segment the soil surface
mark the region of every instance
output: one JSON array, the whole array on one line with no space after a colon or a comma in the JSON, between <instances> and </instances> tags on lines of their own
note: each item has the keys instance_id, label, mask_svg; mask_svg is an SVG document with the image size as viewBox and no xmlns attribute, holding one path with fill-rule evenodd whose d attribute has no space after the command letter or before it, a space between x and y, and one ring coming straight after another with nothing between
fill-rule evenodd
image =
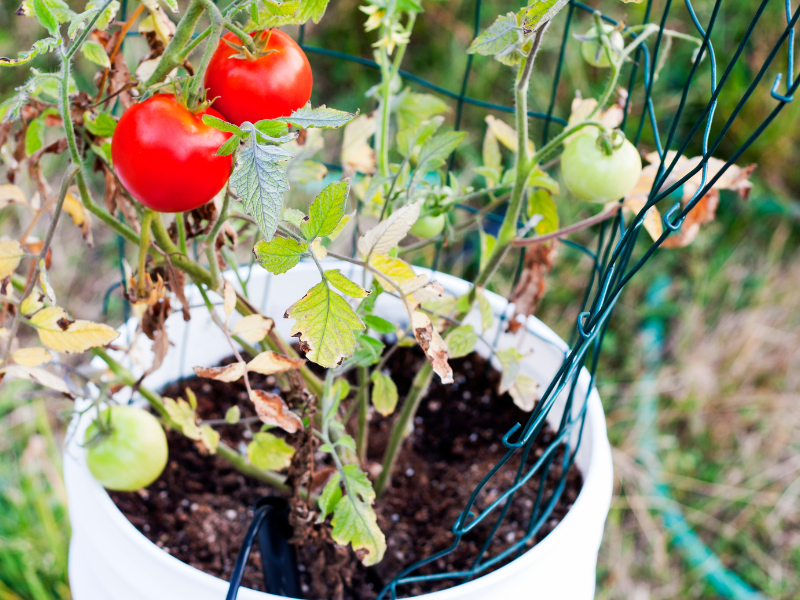
<instances>
[{"instance_id":1,"label":"soil surface","mask_svg":"<svg viewBox=\"0 0 800 600\"><path fill-rule=\"evenodd\" d=\"M454 538L451 529L477 484L506 452L500 440L515 422L526 423L528 415L516 407L508 395L496 395L500 374L483 358L475 354L452 361L456 383L443 386L436 380L419 408L413 433L406 441L396 467L391 488L375 505L379 525L386 536L388 549L382 562L369 569L362 567L351 550L331 545L329 524L313 525L316 507L298 507L314 531L296 550L305 598L341 600L373 600L388 581L405 567L452 545ZM190 440L169 431L170 460L162 476L150 488L133 493L110 492L112 499L139 531L170 554L207 573L228 580L241 543L252 517L251 506L259 497L275 493L263 484L240 474L220 458L201 454ZM186 386L196 393L201 419L220 419L233 404L239 405L245 418L254 415L243 385L192 378L169 386L162 394L172 397L184 396ZM540 483L538 473L518 492L504 520L488 546L484 561L502 552L525 535ZM469 568L494 525L498 510L463 538L455 550L414 574L451 572ZM565 489L534 540L527 542L526 549L549 533L570 509L582 486L582 475L574 465L567 474ZM419 349L399 349L387 362L400 394L399 409L423 357ZM474 509L483 510L512 484L519 464L519 451L501 468L479 495ZM372 415L368 471L374 474L386 444L393 419ZM253 548L243 586L264 591L257 544ZM559 450L547 476L541 506L547 506L561 475L563 451ZM401 598L445 588L460 582L452 580L402 586L398 591ZM246 443L252 434L245 426L222 426L222 439L234 447ZM530 467L552 440L553 432L547 427L540 435L527 462ZM270 390L279 385L274 377L251 376L254 387ZM316 453L317 484L324 485L324 455Z\"/></svg>"}]
</instances>

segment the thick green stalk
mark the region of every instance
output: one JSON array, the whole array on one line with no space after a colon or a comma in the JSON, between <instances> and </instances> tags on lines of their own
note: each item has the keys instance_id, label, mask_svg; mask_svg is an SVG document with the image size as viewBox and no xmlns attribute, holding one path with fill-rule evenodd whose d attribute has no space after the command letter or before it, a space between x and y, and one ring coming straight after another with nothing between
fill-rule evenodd
<instances>
[{"instance_id":1,"label":"thick green stalk","mask_svg":"<svg viewBox=\"0 0 800 600\"><path fill-rule=\"evenodd\" d=\"M70 108L68 92L68 84L70 73L70 60L63 54L61 68L61 90L59 106L59 112L62 118L71 160L79 169L76 175L76 179L83 206L117 233L138 246L140 238L132 228L120 222L112 215L98 206L94 201L89 191L83 169L81 156L78 148L73 124L70 115Z\"/></svg>"},{"instance_id":2,"label":"thick green stalk","mask_svg":"<svg viewBox=\"0 0 800 600\"><path fill-rule=\"evenodd\" d=\"M415 377L410 390L405 399L401 412L393 423L388 444L383 457L382 470L375 483L375 493L379 496L385 491L391 480L391 474L397 459L398 453L403 441L407 436L414 417L417 412L421 400L425 397L433 375L433 370L430 362L426 361Z\"/></svg>"},{"instance_id":3,"label":"thick green stalk","mask_svg":"<svg viewBox=\"0 0 800 600\"><path fill-rule=\"evenodd\" d=\"M220 38L224 24L222 15L217 7L212 0L200 0L205 10L207 11L212 23L210 38L206 43L200 63L191 79L188 96L188 106L193 107L202 94L204 76L208 66L216 50L216 41Z\"/></svg>"},{"instance_id":4,"label":"thick green stalk","mask_svg":"<svg viewBox=\"0 0 800 600\"><path fill-rule=\"evenodd\" d=\"M197 23L205 8L202 0L192 0L177 26L174 36L166 48L156 69L140 88L142 90L148 89L154 85L163 81L172 70L181 65L184 61L183 50L190 41Z\"/></svg>"}]
</instances>

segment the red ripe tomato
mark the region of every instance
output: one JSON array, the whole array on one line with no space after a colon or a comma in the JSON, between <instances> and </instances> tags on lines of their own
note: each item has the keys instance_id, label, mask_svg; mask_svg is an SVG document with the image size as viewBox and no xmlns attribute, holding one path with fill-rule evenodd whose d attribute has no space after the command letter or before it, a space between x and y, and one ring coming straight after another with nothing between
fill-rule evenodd
<instances>
[{"instance_id":1,"label":"red ripe tomato","mask_svg":"<svg viewBox=\"0 0 800 600\"><path fill-rule=\"evenodd\" d=\"M195 209L209 201L222 189L229 177L232 167L232 157L215 156L216 151L231 136L204 124L201 119L205 113L222 119L217 110L207 109L194 114L178 102L173 95L159 94L129 108L119 120L112 139L112 160L117 176L134 198L144 205L159 212L181 212Z\"/></svg>"},{"instance_id":2,"label":"red ripe tomato","mask_svg":"<svg viewBox=\"0 0 800 600\"><path fill-rule=\"evenodd\" d=\"M234 33L227 33L221 41L211 60L205 75L205 85L208 90L207 99L215 99L213 107L226 116L227 121L240 125L246 121L254 123L260 120L290 116L293 111L306 105L310 98L313 81L311 68L304 52L290 36L278 29L253 33L257 47L264 43L264 51L272 51L253 60L246 58L231 58L238 53L223 40L228 40L236 44L242 43Z\"/></svg>"}]
</instances>

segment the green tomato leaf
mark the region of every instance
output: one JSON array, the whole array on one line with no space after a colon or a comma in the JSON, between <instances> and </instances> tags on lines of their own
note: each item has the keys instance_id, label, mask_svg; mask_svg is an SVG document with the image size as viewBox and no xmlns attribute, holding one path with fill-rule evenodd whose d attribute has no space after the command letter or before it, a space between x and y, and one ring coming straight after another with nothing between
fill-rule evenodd
<instances>
[{"instance_id":1,"label":"green tomato leaf","mask_svg":"<svg viewBox=\"0 0 800 600\"><path fill-rule=\"evenodd\" d=\"M499 171L502 167L502 157L498 140L491 127L487 127L486 133L484 139L482 149L482 157L484 166ZM495 180L500 179L497 176Z\"/></svg>"},{"instance_id":2,"label":"green tomato leaf","mask_svg":"<svg viewBox=\"0 0 800 600\"><path fill-rule=\"evenodd\" d=\"M25 149L27 156L32 156L35 152L43 147L45 138L46 122L47 117L58 114L55 109L49 108L41 113L40 115L30 122L25 137Z\"/></svg>"},{"instance_id":3,"label":"green tomato leaf","mask_svg":"<svg viewBox=\"0 0 800 600\"><path fill-rule=\"evenodd\" d=\"M55 49L59 46L59 40L53 37L49 37L44 39L39 40L33 44L31 50L19 53L17 58L0 57L0 66L19 66L28 63L41 53L51 51ZM20 93L18 96L24 101L24 96Z\"/></svg>"},{"instance_id":4,"label":"green tomato leaf","mask_svg":"<svg viewBox=\"0 0 800 600\"><path fill-rule=\"evenodd\" d=\"M253 435L253 441L249 443L247 448L250 461L253 465L261 469L268 470L280 470L288 467L291 463L291 459L294 454L294 449L290 446L281 438L267 432L258 432Z\"/></svg>"},{"instance_id":5,"label":"green tomato leaf","mask_svg":"<svg viewBox=\"0 0 800 600\"><path fill-rule=\"evenodd\" d=\"M397 332L397 326L389 321L380 317L373 315L363 315L363 320L367 326L379 334L389 334Z\"/></svg>"},{"instance_id":6,"label":"green tomato leaf","mask_svg":"<svg viewBox=\"0 0 800 600\"><path fill-rule=\"evenodd\" d=\"M288 0L280 3L273 0L265 0L265 9L258 11L258 29L270 27L279 27L285 25L300 25L311 19L316 23L320 21L326 10L329 0ZM252 22L246 29L254 31Z\"/></svg>"},{"instance_id":7,"label":"green tomato leaf","mask_svg":"<svg viewBox=\"0 0 800 600\"><path fill-rule=\"evenodd\" d=\"M269 137L275 138L279 138L285 135L288 131L288 127L286 123L274 120L262 120L255 123L255 128L261 133Z\"/></svg>"},{"instance_id":8,"label":"green tomato leaf","mask_svg":"<svg viewBox=\"0 0 800 600\"><path fill-rule=\"evenodd\" d=\"M393 108L395 108L398 125L398 129L403 130L409 127L416 127L435 116L445 113L448 109L447 104L442 100L436 96L429 94L406 92L400 95L393 104Z\"/></svg>"},{"instance_id":9,"label":"green tomato leaf","mask_svg":"<svg viewBox=\"0 0 800 600\"><path fill-rule=\"evenodd\" d=\"M241 139L238 135L233 135L217 150L216 155L221 156L228 156L232 154L239 146Z\"/></svg>"},{"instance_id":10,"label":"green tomato leaf","mask_svg":"<svg viewBox=\"0 0 800 600\"><path fill-rule=\"evenodd\" d=\"M306 219L306 215L301 211L297 209L291 208L285 208L283 214L283 220L290 223L299 229L304 219Z\"/></svg>"},{"instance_id":11,"label":"green tomato leaf","mask_svg":"<svg viewBox=\"0 0 800 600\"><path fill-rule=\"evenodd\" d=\"M307 243L298 241L292 238L284 237L276 237L269 241L262 240L257 243L253 249L257 262L270 273L277 274L285 273L298 264L301 258L307 254L309 247Z\"/></svg>"},{"instance_id":12,"label":"green tomato leaf","mask_svg":"<svg viewBox=\"0 0 800 600\"><path fill-rule=\"evenodd\" d=\"M308 291L306 295L286 310L285 318L295 319L295 323L291 331L291 335L299 338L301 347L306 353L308 359L326 368L331 368L341 363L343 359L352 355L355 350L356 339L354 332L365 330L364 324L346 300L328 287L327 281L322 281Z\"/></svg>"},{"instance_id":13,"label":"green tomato leaf","mask_svg":"<svg viewBox=\"0 0 800 600\"><path fill-rule=\"evenodd\" d=\"M352 365L365 367L370 366L379 362L383 350L385 346L381 341L370 336L364 335L358 335L359 346L349 362Z\"/></svg>"},{"instance_id":14,"label":"green tomato leaf","mask_svg":"<svg viewBox=\"0 0 800 600\"><path fill-rule=\"evenodd\" d=\"M504 15L500 15L490 27L479 34L473 41L466 52L470 54L477 54L499 58L506 56L515 52L522 46L522 28L518 25L516 13L510 12Z\"/></svg>"},{"instance_id":15,"label":"green tomato leaf","mask_svg":"<svg viewBox=\"0 0 800 600\"><path fill-rule=\"evenodd\" d=\"M383 416L388 416L394 412L398 401L398 393L397 388L393 380L387 375L379 371L373 371L371 378L373 383L372 400L373 405L376 411Z\"/></svg>"},{"instance_id":16,"label":"green tomato leaf","mask_svg":"<svg viewBox=\"0 0 800 600\"><path fill-rule=\"evenodd\" d=\"M229 123L221 119L209 114L204 114L202 118L203 123L217 130L224 132L231 133L242 138L247 138L249 134L245 132L237 126L231 123Z\"/></svg>"},{"instance_id":17,"label":"green tomato leaf","mask_svg":"<svg viewBox=\"0 0 800 600\"><path fill-rule=\"evenodd\" d=\"M349 383L346 379L340 378L336 379L333 385L332 393L337 402L339 402L347 397L350 392L351 388Z\"/></svg>"},{"instance_id":18,"label":"green tomato leaf","mask_svg":"<svg viewBox=\"0 0 800 600\"><path fill-rule=\"evenodd\" d=\"M278 146L258 144L253 134L239 153L233 173L230 178L230 184L242 200L246 212L253 217L267 241L272 239L283 211L283 193L289 190L285 168L279 163L290 159L294 154Z\"/></svg>"},{"instance_id":19,"label":"green tomato leaf","mask_svg":"<svg viewBox=\"0 0 800 600\"><path fill-rule=\"evenodd\" d=\"M545 189L537 189L529 193L527 211L529 219L537 214L543 217L535 226L535 230L538 235L545 235L558 230L559 224L557 208L549 191Z\"/></svg>"},{"instance_id":20,"label":"green tomato leaf","mask_svg":"<svg viewBox=\"0 0 800 600\"><path fill-rule=\"evenodd\" d=\"M281 117L275 120L299 127L303 129L314 128L333 129L342 127L357 117L358 113L354 114L329 108L323 105L313 109L310 104L293 112L291 116L287 117Z\"/></svg>"},{"instance_id":21,"label":"green tomato leaf","mask_svg":"<svg viewBox=\"0 0 800 600\"><path fill-rule=\"evenodd\" d=\"M378 527L376 516L371 505L374 500L375 495L367 476L354 465L345 465L344 470L345 488L348 494L341 498L336 505L332 522L333 527L332 536L337 543L343 545L350 543L355 551L363 550L362 563L366 566L377 564L382 559L386 549L386 543L384 535Z\"/></svg>"},{"instance_id":22,"label":"green tomato leaf","mask_svg":"<svg viewBox=\"0 0 800 600\"><path fill-rule=\"evenodd\" d=\"M469 354L474 350L478 336L471 325L464 325L454 329L447 335L446 340L449 351L450 358L458 358L463 357Z\"/></svg>"},{"instance_id":23,"label":"green tomato leaf","mask_svg":"<svg viewBox=\"0 0 800 600\"><path fill-rule=\"evenodd\" d=\"M301 230L304 236L309 242L319 237L327 236L335 230L344 215L350 187L350 179L331 183L320 192L311 204L309 211L309 218L301 223Z\"/></svg>"},{"instance_id":24,"label":"green tomato leaf","mask_svg":"<svg viewBox=\"0 0 800 600\"><path fill-rule=\"evenodd\" d=\"M397 134L397 142L398 150L404 157L410 155L416 147L428 140L444 121L444 117L440 116L436 116L414 127L409 127L402 130Z\"/></svg>"},{"instance_id":25,"label":"green tomato leaf","mask_svg":"<svg viewBox=\"0 0 800 600\"><path fill-rule=\"evenodd\" d=\"M238 405L234 405L229 408L226 412L224 418L227 423L234 425L238 423L241 417L241 411Z\"/></svg>"},{"instance_id":26,"label":"green tomato leaf","mask_svg":"<svg viewBox=\"0 0 800 600\"><path fill-rule=\"evenodd\" d=\"M117 122L110 114L102 112L94 116L90 111L85 111L83 116L85 128L93 135L105 138L111 138L115 130Z\"/></svg>"},{"instance_id":27,"label":"green tomato leaf","mask_svg":"<svg viewBox=\"0 0 800 600\"><path fill-rule=\"evenodd\" d=\"M58 35L58 23L53 13L47 5L44 0L34 0L33 3L34 12L40 24L47 29L52 36L57 37Z\"/></svg>"},{"instance_id":28,"label":"green tomato leaf","mask_svg":"<svg viewBox=\"0 0 800 600\"><path fill-rule=\"evenodd\" d=\"M51 13L58 24L69 21L75 17L75 13L72 11L64 0L43 0L43 4ZM17 10L15 14L31 17L37 16L34 0L23 0L20 6Z\"/></svg>"},{"instance_id":29,"label":"green tomato leaf","mask_svg":"<svg viewBox=\"0 0 800 600\"><path fill-rule=\"evenodd\" d=\"M532 169L528 177L526 184L528 186L536 188L542 188L546 190L551 194L555 195L559 195L559 185L557 181L541 170L537 167Z\"/></svg>"},{"instance_id":30,"label":"green tomato leaf","mask_svg":"<svg viewBox=\"0 0 800 600\"><path fill-rule=\"evenodd\" d=\"M495 237L485 232L482 227L479 227L480 249L481 249L479 267L482 271L486 265L490 255L495 245L496 241Z\"/></svg>"},{"instance_id":31,"label":"green tomato leaf","mask_svg":"<svg viewBox=\"0 0 800 600\"><path fill-rule=\"evenodd\" d=\"M85 57L90 61L105 68L110 68L111 65L109 57L106 53L102 44L93 40L86 40L81 47L81 50Z\"/></svg>"},{"instance_id":32,"label":"green tomato leaf","mask_svg":"<svg viewBox=\"0 0 800 600\"><path fill-rule=\"evenodd\" d=\"M87 4L84 12L73 16L70 21L68 32L69 39L74 39L100 11L105 3L101 0L91 0ZM98 18L93 26L100 30L105 30L113 19L120 7L120 3L116 0L113 0Z\"/></svg>"},{"instance_id":33,"label":"green tomato leaf","mask_svg":"<svg viewBox=\"0 0 800 600\"><path fill-rule=\"evenodd\" d=\"M416 169L415 169L408 187L413 190L418 180L424 177L429 171L434 170L442 166L447 158L460 144L466 136L466 132L460 132L454 131L439 134L429 139L422 145Z\"/></svg>"},{"instance_id":34,"label":"green tomato leaf","mask_svg":"<svg viewBox=\"0 0 800 600\"><path fill-rule=\"evenodd\" d=\"M339 269L325 271L325 279L340 291L348 296L358 299L366 297L370 292L362 288L343 275Z\"/></svg>"},{"instance_id":35,"label":"green tomato leaf","mask_svg":"<svg viewBox=\"0 0 800 600\"><path fill-rule=\"evenodd\" d=\"M492 327L493 321L493 314L490 303L484 294L482 289L478 289L476 296L482 321L482 329L485 331Z\"/></svg>"},{"instance_id":36,"label":"green tomato leaf","mask_svg":"<svg viewBox=\"0 0 800 600\"><path fill-rule=\"evenodd\" d=\"M331 477L324 489L318 501L318 505L320 509L320 514L317 522L323 522L329 514L333 512L337 504L342 497L342 492L340 484L341 476L337 471Z\"/></svg>"},{"instance_id":37,"label":"green tomato leaf","mask_svg":"<svg viewBox=\"0 0 800 600\"><path fill-rule=\"evenodd\" d=\"M344 448L348 450L355 451L356 449L356 445L355 441L353 437L349 435L343 435L336 441L336 446Z\"/></svg>"},{"instance_id":38,"label":"green tomato leaf","mask_svg":"<svg viewBox=\"0 0 800 600\"><path fill-rule=\"evenodd\" d=\"M526 35L536 31L546 23L553 19L557 13L561 11L567 4L569 0L536 0L522 11L522 29Z\"/></svg>"}]
</instances>

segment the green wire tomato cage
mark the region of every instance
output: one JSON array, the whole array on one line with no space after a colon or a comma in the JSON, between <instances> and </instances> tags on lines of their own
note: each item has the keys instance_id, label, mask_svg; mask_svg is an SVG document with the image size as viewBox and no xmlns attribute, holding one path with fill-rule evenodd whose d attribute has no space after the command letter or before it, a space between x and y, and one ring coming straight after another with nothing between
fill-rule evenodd
<instances>
[{"instance_id":1,"label":"green wire tomato cage","mask_svg":"<svg viewBox=\"0 0 800 600\"><path fill-rule=\"evenodd\" d=\"M660 19L654 12L653 0L645 0L642 23L658 22L658 34L635 49L631 61L623 67L628 73L624 116L620 128L636 146L647 129L659 158L656 175L645 206L630 220L619 210L614 218L598 225L596 245L592 248L564 239L559 240L589 257L593 265L569 348L561 365L525 424L517 423L501 438L507 452L478 485L452 528L454 536L451 546L404 569L380 592L379 598L395 598L405 584L446 580L456 585L477 577L522 553L550 516L565 487L566 476L581 438L589 392L579 395L575 392L579 373L586 366L593 389L602 345L613 310L626 284L647 262L670 235L680 230L686 216L734 163L743 155L792 99L800 81L794 77L794 32L800 9L793 10L790 0L762 0L756 5L743 4L753 17L720 74L711 38L719 20L722 0L704 3L700 16L691 0L682 3L665 0ZM678 106L659 122L652 96L656 71L666 47L664 32L667 19L679 12L688 18L702 41L683 84ZM757 71L726 119L715 119L718 102L751 41L764 36L754 32L770 4L785 13L786 26L769 40L772 46L761 65L749 66ZM495 557L486 558L488 546L506 517L518 491L536 476L543 482L552 468L561 468L561 477L547 498L541 491L528 511L527 534ZM578 13L594 14L596 9L576 0L572 0L554 19L565 23L557 62L551 67L553 80L546 112L528 111L529 117L542 122L542 144L552 139L568 122L554 113L568 44L577 44L572 32ZM724 140L759 85L775 102L769 113L715 174L709 176L708 162ZM469 80L473 70L473 54L468 56L459 91L453 91L401 69L400 77L452 100L456 106L454 129L461 129L465 105L513 114L515 108L468 96ZM463 537L484 521L493 524L469 567L460 571L419 574L419 569L456 550ZM475 499L504 465L519 452L519 463L514 482L483 510L476 511ZM550 447L534 461L530 452L558 396L566 391L567 401L564 414ZM653 206L663 210L663 231L636 260L634 255L647 211ZM380 69L376 61L305 43L305 27L300 26L298 42L305 51L373 69ZM670 185L664 184L690 145L699 146L703 156L691 170ZM715 588L726 597L758 596L732 574L732 585ZM704 108L686 117L690 92L702 87L709 92ZM675 202L685 182L700 173L703 180L688 203ZM473 36L479 35L484 15L482 0L475 0ZM641 82L644 94L637 120L631 119L635 89ZM769 69L786 55L787 59L776 66L786 68L785 87L782 73L761 85ZM706 59L710 64L709 81L697 77L701 65ZM557 465L555 448L564 445L564 454ZM487 214L484 219L502 220L502 215ZM600 14L603 21L618 26L615 20ZM471 206L457 205L462 210L476 212ZM438 247L433 268L439 265ZM128 3L123 0L122 19ZM634 40L641 33L631 30Z\"/></svg>"}]
</instances>

